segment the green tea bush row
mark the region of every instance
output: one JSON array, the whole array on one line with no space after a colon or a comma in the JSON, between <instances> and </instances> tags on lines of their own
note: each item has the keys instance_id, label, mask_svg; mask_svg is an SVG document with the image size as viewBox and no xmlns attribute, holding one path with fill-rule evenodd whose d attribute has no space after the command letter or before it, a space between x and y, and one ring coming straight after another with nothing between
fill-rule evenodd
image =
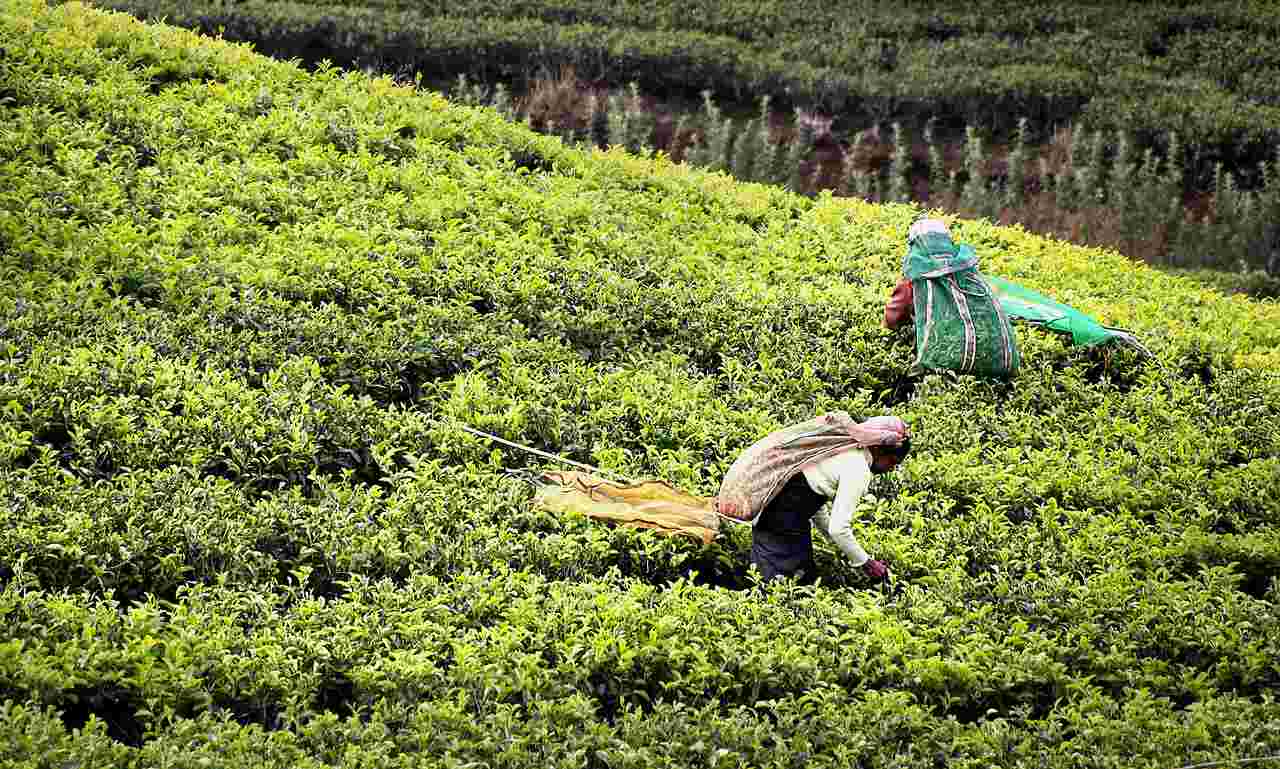
<instances>
[{"instance_id":1,"label":"green tea bush row","mask_svg":"<svg viewBox=\"0 0 1280 769\"><path fill-rule=\"evenodd\" d=\"M383 753L447 755L457 760L572 761L572 747L584 742L618 760L631 751L635 762L672 749L731 754L752 765L807 751L837 760L852 745L875 756L888 749L928 765L938 754L978 761L1008 751L1017 761L1072 758L1073 741L1132 750L1128 757L1214 751L1224 738L1253 750L1274 739L1274 702L1245 692L1170 713L1165 685L1192 703L1214 689L1214 676L1188 671L1181 659L1197 659L1203 648L1157 652L1136 669L1124 665L1111 650L1128 639L1122 626L1073 624L1069 645L1049 640L1055 622L1030 615L1008 633L991 634L980 609L964 622L929 607L914 589L886 605L841 606L822 593L774 591L745 606L734 594L678 583L664 589L603 579L577 586L501 571L443 581L418 577L403 584L357 583L343 599L295 601L214 587L192 589L165 607L149 602L122 609L110 604L5 591L6 623L22 642L8 645L3 661L6 680L32 693L27 709L73 706L67 688L134 706L137 723L106 723L118 738L153 722L181 724L167 740L133 740L140 762L181 742L186 721L207 729L242 724L249 740L265 729L278 743L314 760L345 748ZM1159 649L1162 635L1182 626L1165 601L1196 612L1206 644L1232 637L1211 615L1234 608L1186 603L1216 586L1213 580L1148 597L1153 615L1138 617L1129 632ZM1101 727L1089 714L1140 714L1146 724ZM868 714L885 707L890 728L858 726L848 711ZM1166 728L1169 743L1139 742L1143 728ZM1118 703L1108 693L1124 686L1143 692ZM1132 588L1115 578L1098 580L1097 590ZM653 729L660 724L680 729L662 741ZM1032 742L1014 735L1023 728L1040 732ZM1090 607L1095 622L1106 615L1106 605ZM1013 601L1036 606L1036 597L1023 594ZM1064 713L1059 700L1069 699L1078 706ZM71 678L60 668L76 659Z\"/></svg>"},{"instance_id":2,"label":"green tea bush row","mask_svg":"<svg viewBox=\"0 0 1280 769\"><path fill-rule=\"evenodd\" d=\"M1138 266L1114 252L1071 246L979 221L954 223L991 270L1137 333L1157 357L1066 348L1059 338L1020 327L1026 370L1008 385L940 375L910 379L911 339L880 328L881 306L898 274L904 232L920 208L793 193L618 150L586 151L387 79L270 61L236 45L71 4L0 0L0 642L0 754L33 765L334 765L687 766L900 765L1157 766L1280 752L1279 534L1271 504L1280 491L1280 310ZM819 546L820 586L758 588L746 565L750 533L735 527L709 547L535 510L530 480L545 464L462 432L463 423L630 477L655 476L708 496L740 450L774 427L828 409L902 414L916 433L917 452L859 509L858 537L898 574L897 592L872 591L829 545Z\"/></svg>"},{"instance_id":3,"label":"green tea bush row","mask_svg":"<svg viewBox=\"0 0 1280 769\"><path fill-rule=\"evenodd\" d=\"M928 115L1008 133L1018 117L1031 117L1039 128L1079 121L1142 136L1145 146L1173 132L1232 165L1254 165L1266 156L1280 126L1274 87L1278 68L1271 53L1280 34L1264 7L1218 2L1191 13L1175 5L1098 5L1063 14L1058 5L987 3L962 9L938 3L907 10L871 2L853 4L711 3L699 11L682 4L619 3L604 9L586 2L462 3L377 2L345 5L251 1L228 6L176 3L169 0L112 0L108 6L257 44L264 51L280 57L382 65L444 79L462 71L489 81L521 78L534 71L572 65L583 75L620 84L637 80L648 92L696 94L705 89L740 102L765 94L852 117L857 123L912 121Z\"/></svg>"},{"instance_id":4,"label":"green tea bush row","mask_svg":"<svg viewBox=\"0 0 1280 769\"><path fill-rule=\"evenodd\" d=\"M1032 147L1028 119L1021 119L1005 159L994 158L977 126L966 126L960 167L950 168L931 121L923 131L928 161L921 163L912 155L913 138L901 123L891 125L892 153L876 166L869 145L882 134L879 126L856 133L849 147L840 147L837 174L823 169L810 114L795 110L795 135L785 141L775 135L769 97L762 98L759 116L740 122L726 116L707 91L697 121L703 126L701 139L683 149L682 162L732 173L736 179L778 184L810 196L823 189L876 202L917 202L997 219L1008 218L1056 233L1075 216L1072 239L1093 242L1109 237L1121 252L1166 266L1212 268L1259 278L1234 282L1263 297L1274 292L1269 277L1280 276L1280 236L1273 221L1280 215L1280 189L1275 180L1280 155L1236 175L1214 163L1209 178L1202 178L1203 160L1173 133L1160 152L1150 149L1135 157L1135 142L1129 134L1076 127L1061 159L1050 160L1055 147ZM602 148L620 144L635 152L648 152L654 133L653 120L638 119L631 105L639 99L635 82L630 101L618 95L592 101L583 121L596 128L587 133L552 121L541 127L542 132L562 135L567 143L590 143ZM460 75L448 96L461 103L493 107L509 119L520 120L523 115L502 88L491 91ZM1206 188L1208 204L1204 212L1187 210L1183 202ZM928 178L927 192L913 185L913 177ZM675 135L661 151L677 152ZM522 118L532 125L532 114L525 112Z\"/></svg>"}]
</instances>

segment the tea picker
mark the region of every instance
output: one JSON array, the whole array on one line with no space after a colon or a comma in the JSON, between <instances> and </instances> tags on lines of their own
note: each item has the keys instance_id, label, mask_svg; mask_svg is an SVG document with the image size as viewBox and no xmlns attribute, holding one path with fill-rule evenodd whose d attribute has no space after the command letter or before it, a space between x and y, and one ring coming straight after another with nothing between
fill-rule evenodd
<instances>
[{"instance_id":1,"label":"tea picker","mask_svg":"<svg viewBox=\"0 0 1280 769\"><path fill-rule=\"evenodd\" d=\"M810 521L841 550L848 559L872 580L887 581L890 573L884 561L871 559L852 535L852 519L859 500L869 488L872 475L891 472L910 452L910 436L906 424L896 416L879 416L859 423L840 410L771 433L742 452L725 475L716 500L717 512L724 517L753 524L751 559L767 581L782 576L793 577L803 584L816 580ZM830 510L822 510L830 498Z\"/></svg>"},{"instance_id":2,"label":"tea picker","mask_svg":"<svg viewBox=\"0 0 1280 769\"><path fill-rule=\"evenodd\" d=\"M1153 357L1131 332L1102 325L1084 313L1003 278L979 273L977 255L971 245L955 243L945 221L923 217L912 224L907 234L907 252L902 265L903 278L897 283L884 309L884 326L895 329L914 321L916 356L911 373L946 370L1008 379L1016 375L1021 361L1012 319L1021 321L1070 336L1070 344L1088 347L1112 343L1128 346L1148 358Z\"/></svg>"},{"instance_id":3,"label":"tea picker","mask_svg":"<svg viewBox=\"0 0 1280 769\"><path fill-rule=\"evenodd\" d=\"M766 581L786 576L808 585L817 579L810 521L866 576L879 582L889 582L888 565L867 555L852 533L853 513L875 474L890 472L910 452L910 438L906 423L894 416L880 416L858 423L845 412L834 412L772 432L746 449L730 466L714 499L690 495L659 480L632 481L612 476L588 465L515 443L465 425L461 428L474 435L575 467L581 470L543 472L534 505L553 512L577 512L594 519L690 537L709 543L719 534L721 521L752 526L751 560Z\"/></svg>"}]
</instances>

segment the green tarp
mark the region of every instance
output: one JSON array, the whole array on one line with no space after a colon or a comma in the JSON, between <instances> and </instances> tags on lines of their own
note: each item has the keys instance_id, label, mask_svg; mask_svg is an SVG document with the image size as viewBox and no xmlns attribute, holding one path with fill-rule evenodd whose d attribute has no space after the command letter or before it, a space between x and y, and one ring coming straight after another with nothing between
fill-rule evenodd
<instances>
[{"instance_id":1,"label":"green tarp","mask_svg":"<svg viewBox=\"0 0 1280 769\"><path fill-rule=\"evenodd\" d=\"M1060 333L1069 334L1073 345L1092 346L1110 342L1116 342L1133 347L1146 354L1150 355L1130 332L1104 326L1089 316L1039 293L999 277L987 275L986 279L995 297L1009 317L1029 322Z\"/></svg>"},{"instance_id":2,"label":"green tarp","mask_svg":"<svg viewBox=\"0 0 1280 769\"><path fill-rule=\"evenodd\" d=\"M907 237L908 250L902 265L903 275L911 281L917 353L912 371L943 370L1006 378L1016 376L1020 363L1020 354L1011 321L1020 320L1069 336L1072 344L1088 347L1113 342L1129 346L1151 358L1150 354L1130 332L1101 325L1091 317L1049 297L999 277L982 274L978 267L978 257L971 245L955 243L945 221L923 217L912 224Z\"/></svg>"}]
</instances>

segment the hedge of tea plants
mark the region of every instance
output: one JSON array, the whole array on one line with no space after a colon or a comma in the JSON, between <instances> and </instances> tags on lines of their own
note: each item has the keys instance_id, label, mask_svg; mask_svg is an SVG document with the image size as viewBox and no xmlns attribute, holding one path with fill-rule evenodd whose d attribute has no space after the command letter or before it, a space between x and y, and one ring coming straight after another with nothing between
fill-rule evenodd
<instances>
[{"instance_id":1,"label":"hedge of tea plants","mask_svg":"<svg viewBox=\"0 0 1280 769\"><path fill-rule=\"evenodd\" d=\"M239 46L75 4L0 0L0 755L13 766L566 766L1161 767L1280 754L1280 522L1280 309L1139 267L1113 252L1075 247L980 222L955 222L989 269L1138 333L1156 357L1068 348L1057 337L1022 328L1025 371L1008 385L942 375L906 379L912 341L878 325L914 208L790 193L619 151L588 152L389 80L274 62ZM860 508L857 536L898 575L893 591L874 588L822 543L817 587L760 586L746 567L749 533L733 528L711 547L544 513L530 505L540 459L487 444L459 428L470 425L627 476L655 476L708 495L739 451L769 430L826 409L899 414L914 427L917 451Z\"/></svg>"},{"instance_id":2,"label":"hedge of tea plants","mask_svg":"<svg viewBox=\"0 0 1280 769\"><path fill-rule=\"evenodd\" d=\"M571 114L549 116L515 100L502 84L491 89L460 75L446 95L456 103L491 107L510 120L521 121L541 132L560 135L567 144L620 145L643 155L659 150L687 164L728 172L738 180L777 184L812 196L824 189L870 202L916 203L963 216L1020 224L1039 234L1061 237L1083 245L1108 247L1151 264L1183 269L1219 288L1244 291L1255 297L1274 297L1280 284L1280 151L1253 169L1225 170L1221 162L1206 166L1196 149L1186 149L1172 133L1162 158L1152 151L1136 152L1133 136L1074 128L1068 141L1055 141L1061 160L1054 166L1031 143L1029 121L1022 119L1004 158L997 159L978 127L966 126L956 167L949 169L946 158L953 154L928 124L916 140L900 122L891 125L882 159L875 160L882 137L878 127L855 133L848 148L840 147L838 162L822 163L818 142L830 143L830 135L820 136L802 111L796 111L794 136L788 141L775 141L769 98L763 97L758 115L741 122L727 116L707 93L698 120L704 127L701 141L679 141L688 116L677 118L670 133L656 131L656 121L638 108L638 87L586 102L583 119ZM915 143L922 144L925 161L912 157ZM650 147L661 134L666 145ZM1188 200L1204 204L1188 208Z\"/></svg>"},{"instance_id":3,"label":"hedge of tea plants","mask_svg":"<svg viewBox=\"0 0 1280 769\"><path fill-rule=\"evenodd\" d=\"M1125 2L928 2L752 0L626 0L604 3L593 0L293 0L239 0L233 3L178 0L99 0L102 5L252 43L271 55L410 70L438 80L463 72L483 80L517 80L570 63L581 76L623 85L634 80L647 92L694 96L706 88L722 100L752 103L761 96L842 115L860 127L873 122L919 122L928 117L1010 133L1023 116L1045 131L1072 122L1140 134L1144 146L1165 146L1169 132L1231 166L1251 166L1267 158L1280 132L1280 24L1272 0Z\"/></svg>"}]
</instances>

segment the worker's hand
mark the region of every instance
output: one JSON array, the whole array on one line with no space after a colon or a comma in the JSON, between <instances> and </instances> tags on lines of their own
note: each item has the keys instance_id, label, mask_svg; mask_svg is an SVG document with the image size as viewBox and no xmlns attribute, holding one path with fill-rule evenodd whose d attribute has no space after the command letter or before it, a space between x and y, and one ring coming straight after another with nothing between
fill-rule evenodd
<instances>
[{"instance_id":1,"label":"worker's hand","mask_svg":"<svg viewBox=\"0 0 1280 769\"><path fill-rule=\"evenodd\" d=\"M886 581L889 577L889 568L882 560L871 559L862 564L862 569L865 575L869 578L876 581Z\"/></svg>"}]
</instances>

